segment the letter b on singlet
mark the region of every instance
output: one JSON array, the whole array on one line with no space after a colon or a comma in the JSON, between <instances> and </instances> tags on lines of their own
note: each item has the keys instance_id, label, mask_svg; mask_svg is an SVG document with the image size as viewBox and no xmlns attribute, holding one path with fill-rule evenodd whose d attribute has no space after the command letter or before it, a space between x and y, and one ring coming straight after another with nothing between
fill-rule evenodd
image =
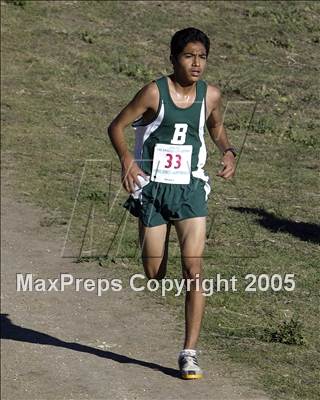
<instances>
[{"instance_id":1,"label":"letter b on singlet","mask_svg":"<svg viewBox=\"0 0 320 400\"><path fill-rule=\"evenodd\" d=\"M171 141L171 144L184 144L186 139L186 135L188 127L188 124L182 123L175 123L175 129L173 137Z\"/></svg>"}]
</instances>

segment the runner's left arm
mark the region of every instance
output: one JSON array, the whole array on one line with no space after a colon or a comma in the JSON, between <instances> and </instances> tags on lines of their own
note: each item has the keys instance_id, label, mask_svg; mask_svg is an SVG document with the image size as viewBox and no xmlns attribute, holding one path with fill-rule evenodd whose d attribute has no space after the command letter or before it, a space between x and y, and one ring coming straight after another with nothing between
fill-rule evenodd
<instances>
[{"instance_id":1,"label":"runner's left arm","mask_svg":"<svg viewBox=\"0 0 320 400\"><path fill-rule=\"evenodd\" d=\"M206 123L209 133L212 139L223 155L222 158L221 163L224 167L216 174L224 179L228 179L233 177L235 172L235 157L233 153L229 151L224 154L225 150L232 147L227 136L223 121L223 117L221 109L222 107L221 102L222 104L221 94L220 90L216 86L208 85L207 93L208 117Z\"/></svg>"}]
</instances>

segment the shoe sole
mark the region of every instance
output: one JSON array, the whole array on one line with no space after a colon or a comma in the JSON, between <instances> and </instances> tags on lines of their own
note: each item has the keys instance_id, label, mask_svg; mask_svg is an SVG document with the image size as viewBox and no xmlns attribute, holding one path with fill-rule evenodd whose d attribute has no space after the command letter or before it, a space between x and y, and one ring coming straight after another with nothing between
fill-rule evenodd
<instances>
[{"instance_id":1,"label":"shoe sole","mask_svg":"<svg viewBox=\"0 0 320 400\"><path fill-rule=\"evenodd\" d=\"M181 373L181 378L187 380L201 379L203 378L203 374L187 373Z\"/></svg>"}]
</instances>

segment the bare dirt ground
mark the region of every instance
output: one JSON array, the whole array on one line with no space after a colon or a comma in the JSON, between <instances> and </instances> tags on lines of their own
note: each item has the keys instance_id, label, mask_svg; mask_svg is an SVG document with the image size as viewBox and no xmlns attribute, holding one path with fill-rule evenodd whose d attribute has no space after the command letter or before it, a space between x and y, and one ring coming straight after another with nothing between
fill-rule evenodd
<instances>
[{"instance_id":1,"label":"bare dirt ground","mask_svg":"<svg viewBox=\"0 0 320 400\"><path fill-rule=\"evenodd\" d=\"M40 226L40 220L45 211L26 203L10 189L7 176L2 183L2 278L1 282L2 324L1 366L2 370L2 399L10 400L27 399L55 400L66 399L132 399L176 400L180 399L215 400L242 400L247 399L264 400L269 399L263 392L250 388L249 381L253 378L252 373L220 360L213 362L214 356L209 349L202 349L201 364L206 373L205 379L194 382L183 381L177 377L177 354L181 346L183 327L167 309L144 295L139 295L127 287L118 293L109 291L98 297L95 292L77 291L68 288L63 292L16 292L16 273L30 273L39 278L58 278L60 273L68 273L78 278L115 278L114 272L92 264L76 264L73 260L61 258L60 253L64 231Z\"/></svg>"}]
</instances>

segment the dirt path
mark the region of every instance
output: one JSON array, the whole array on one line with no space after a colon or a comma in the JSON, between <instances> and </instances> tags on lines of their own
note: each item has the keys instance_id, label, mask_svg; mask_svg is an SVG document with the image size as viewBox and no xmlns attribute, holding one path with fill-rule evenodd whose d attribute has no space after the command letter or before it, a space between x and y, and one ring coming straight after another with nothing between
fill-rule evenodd
<instances>
[{"instance_id":1,"label":"dirt path","mask_svg":"<svg viewBox=\"0 0 320 400\"><path fill-rule=\"evenodd\" d=\"M238 373L221 362L212 363L204 354L201 358L201 364L206 372L206 379L195 382L186 382L177 378L176 357L181 344L182 326L178 324L165 308L127 288L119 292L107 292L100 297L93 293L68 289L63 292L16 292L16 273L33 273L34 277L57 278L60 273L68 273L79 278L111 278L110 271L91 264L78 264L60 257L62 239L46 227L41 227L39 222L44 211L16 200L3 189L2 208L2 348L2 399L38 399L45 400L76 399L169 400L184 399L211 400L220 399L233 400L251 399L267 400L267 395L236 383L239 379Z\"/></svg>"}]
</instances>

